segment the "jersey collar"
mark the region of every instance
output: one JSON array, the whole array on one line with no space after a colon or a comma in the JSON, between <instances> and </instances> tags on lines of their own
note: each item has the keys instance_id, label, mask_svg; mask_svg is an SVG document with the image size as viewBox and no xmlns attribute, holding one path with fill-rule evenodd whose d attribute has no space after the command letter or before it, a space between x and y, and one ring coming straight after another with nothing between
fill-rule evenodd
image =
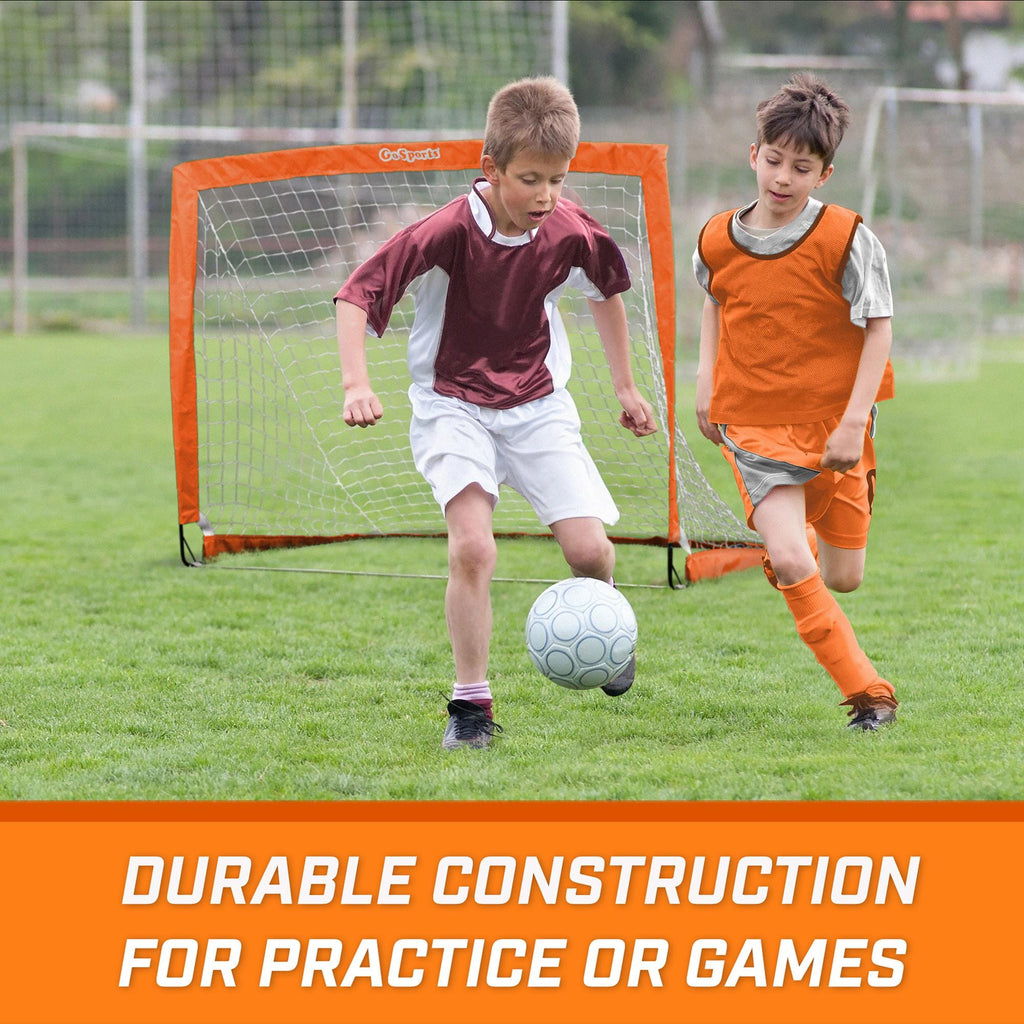
<instances>
[{"instance_id":1,"label":"jersey collar","mask_svg":"<svg viewBox=\"0 0 1024 1024\"><path fill-rule=\"evenodd\" d=\"M515 247L528 244L534 239L538 229L533 229L521 235L515 236L508 236L497 232L492 210L483 196L483 190L490 187L484 177L480 177L474 180L472 190L468 197L471 212L477 226L488 240L510 247Z\"/></svg>"}]
</instances>

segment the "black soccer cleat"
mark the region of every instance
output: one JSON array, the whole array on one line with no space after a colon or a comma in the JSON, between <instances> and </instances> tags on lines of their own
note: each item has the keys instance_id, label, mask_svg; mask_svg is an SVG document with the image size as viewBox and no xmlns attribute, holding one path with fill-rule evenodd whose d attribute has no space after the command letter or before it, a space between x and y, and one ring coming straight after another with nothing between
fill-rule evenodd
<instances>
[{"instance_id":1,"label":"black soccer cleat","mask_svg":"<svg viewBox=\"0 0 1024 1024\"><path fill-rule=\"evenodd\" d=\"M489 745L494 734L503 732L502 727L494 722L488 710L473 702L461 699L448 701L447 708L449 717L442 739L442 749L452 750L464 747L479 749L485 748Z\"/></svg>"},{"instance_id":2,"label":"black soccer cleat","mask_svg":"<svg viewBox=\"0 0 1024 1024\"><path fill-rule=\"evenodd\" d=\"M634 682L636 667L635 653L622 672L611 681L601 686L601 690L606 694L610 696L620 696L630 689Z\"/></svg>"},{"instance_id":3,"label":"black soccer cleat","mask_svg":"<svg viewBox=\"0 0 1024 1024\"><path fill-rule=\"evenodd\" d=\"M846 728L864 731L876 731L882 726L896 723L896 710L898 703L894 697L880 694L871 694L866 691L853 695L839 705L850 707L848 713L850 720Z\"/></svg>"}]
</instances>

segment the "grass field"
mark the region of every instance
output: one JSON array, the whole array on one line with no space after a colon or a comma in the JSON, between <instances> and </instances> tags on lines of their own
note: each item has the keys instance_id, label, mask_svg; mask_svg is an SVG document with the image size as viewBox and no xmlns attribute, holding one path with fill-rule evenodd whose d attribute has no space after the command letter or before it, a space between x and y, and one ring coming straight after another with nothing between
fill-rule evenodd
<instances>
[{"instance_id":1,"label":"grass field","mask_svg":"<svg viewBox=\"0 0 1024 1024\"><path fill-rule=\"evenodd\" d=\"M987 346L977 376L961 381L899 380L897 400L882 409L879 488L865 585L842 600L865 648L902 699L899 725L881 734L848 734L836 690L797 638L782 600L754 570L679 591L641 587L627 590L641 626L638 684L624 700L565 692L542 680L528 664L522 641L522 621L540 585L496 583L492 676L505 735L490 751L443 753L439 746L451 670L442 614L443 580L304 572L234 571L227 563L187 570L178 558L165 338L58 334L0 338L5 367L0 388L0 480L4 506L0 609L4 639L0 675L0 799L695 799L1024 799L1024 542L1020 525L1024 496L1024 341ZM389 539L234 560L232 566L444 573L444 542ZM551 542L503 541L498 575L558 578L566 573ZM622 548L619 577L637 584L664 580L663 551ZM685 387L680 414L711 479L733 500L725 461L695 436Z\"/></svg>"}]
</instances>

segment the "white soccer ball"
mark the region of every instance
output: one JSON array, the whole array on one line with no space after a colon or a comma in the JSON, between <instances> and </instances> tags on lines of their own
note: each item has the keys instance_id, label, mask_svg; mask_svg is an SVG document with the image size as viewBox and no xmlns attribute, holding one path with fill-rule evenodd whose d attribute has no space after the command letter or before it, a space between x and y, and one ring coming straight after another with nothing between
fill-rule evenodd
<instances>
[{"instance_id":1,"label":"white soccer ball","mask_svg":"<svg viewBox=\"0 0 1024 1024\"><path fill-rule=\"evenodd\" d=\"M526 645L530 658L541 673L560 686L572 689L591 689L611 682L627 667L636 650L637 626L635 615L627 599L611 585L593 578L579 577L559 581L541 593L533 604L526 621Z\"/></svg>"}]
</instances>

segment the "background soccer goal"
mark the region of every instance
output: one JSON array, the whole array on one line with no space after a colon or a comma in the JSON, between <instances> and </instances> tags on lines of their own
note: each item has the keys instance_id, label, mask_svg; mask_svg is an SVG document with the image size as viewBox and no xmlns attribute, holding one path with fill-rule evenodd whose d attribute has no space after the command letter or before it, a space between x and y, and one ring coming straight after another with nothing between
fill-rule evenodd
<instances>
[{"instance_id":1,"label":"background soccer goal","mask_svg":"<svg viewBox=\"0 0 1024 1024\"><path fill-rule=\"evenodd\" d=\"M398 229L468 190L479 166L481 141L313 147L189 162L175 168L170 259L171 362L179 518L183 560L193 560L183 526L200 524L203 556L372 536L444 534L444 519L410 459L405 351L413 304L407 297L398 305L383 339L368 339L369 374L387 415L372 431L352 430L341 419L343 399L332 296L348 274ZM585 440L617 502L622 517L610 533L615 542L660 545L669 551L669 583L679 582L671 554L678 549L686 556L685 577L690 580L753 564L757 540L706 481L674 419L675 287L671 225L664 146L583 143L573 163L565 191L607 227L625 254L633 285L626 299L636 381L656 409L660 430L653 438L637 439L617 425L618 407L596 330L583 297L567 294L560 305L572 343L574 366L570 387L581 413ZM497 535L547 534L525 501L506 488L495 514Z\"/></svg>"}]
</instances>

